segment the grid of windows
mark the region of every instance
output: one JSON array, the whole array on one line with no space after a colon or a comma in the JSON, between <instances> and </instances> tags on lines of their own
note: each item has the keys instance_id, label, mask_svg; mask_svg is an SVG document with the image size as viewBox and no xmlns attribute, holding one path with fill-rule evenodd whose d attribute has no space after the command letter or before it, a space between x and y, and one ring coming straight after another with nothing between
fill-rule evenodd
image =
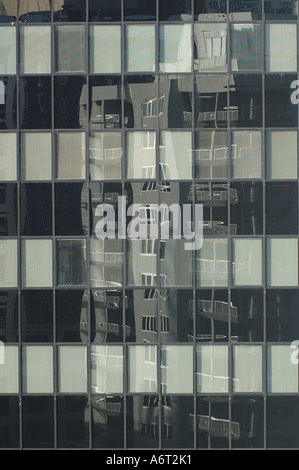
<instances>
[{"instance_id":1,"label":"grid of windows","mask_svg":"<svg viewBox=\"0 0 299 470\"><path fill-rule=\"evenodd\" d=\"M5 361L0 366L0 448L188 448L299 448L298 420L294 420L298 407L298 364L291 361L291 342L299 339L298 212L298 107L290 100L298 73L298 1L256 0L240 2L236 0L87 0L28 2L3 0L0 6L0 338L5 346ZM107 229L115 238L98 239L97 228L102 219L97 206L108 203L117 216L123 209L119 197L125 198L125 210L133 204L142 204L139 230L160 226L156 241L125 238L117 218ZM185 251L185 240L174 237L174 214L156 208L162 206L203 204L203 245L199 250ZM170 239L162 239L160 231L167 224Z\"/></svg>"}]
</instances>

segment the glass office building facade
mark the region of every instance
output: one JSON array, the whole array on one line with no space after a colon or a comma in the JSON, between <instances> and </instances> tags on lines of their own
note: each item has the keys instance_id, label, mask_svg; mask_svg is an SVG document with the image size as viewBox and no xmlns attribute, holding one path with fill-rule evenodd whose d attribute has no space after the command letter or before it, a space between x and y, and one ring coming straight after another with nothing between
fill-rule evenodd
<instances>
[{"instance_id":1,"label":"glass office building facade","mask_svg":"<svg viewBox=\"0 0 299 470\"><path fill-rule=\"evenodd\" d=\"M298 75L298 0L51 0L1 0L0 7L0 337L4 352L0 367L0 448L5 449L258 449L299 448L299 383L298 362L290 343L299 339L298 214L298 105L292 100ZM97 238L96 228L101 219L97 206L108 203L118 215L120 197L124 197L127 209L133 204L143 204L139 227L158 226L158 238L136 239L121 236L117 221L113 226L115 238ZM185 240L174 237L172 212L156 208L203 204L203 246L197 250L185 250ZM164 240L159 231L163 223L170 223L169 238Z\"/></svg>"}]
</instances>

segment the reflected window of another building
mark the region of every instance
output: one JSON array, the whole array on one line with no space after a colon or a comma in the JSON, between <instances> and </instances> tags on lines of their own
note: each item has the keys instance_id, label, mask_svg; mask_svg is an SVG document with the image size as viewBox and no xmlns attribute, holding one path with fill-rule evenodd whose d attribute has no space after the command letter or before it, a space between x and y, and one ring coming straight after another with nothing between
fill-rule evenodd
<instances>
[{"instance_id":1,"label":"reflected window of another building","mask_svg":"<svg viewBox=\"0 0 299 470\"><path fill-rule=\"evenodd\" d=\"M297 128L298 122L298 107L291 102L291 83L298 78L296 74L270 74L265 76L265 127L293 127Z\"/></svg>"},{"instance_id":2,"label":"reflected window of another building","mask_svg":"<svg viewBox=\"0 0 299 470\"><path fill-rule=\"evenodd\" d=\"M156 131L137 131L135 132L128 132L126 135L126 145L127 167L127 178L130 179L136 178L144 180L145 179L156 179Z\"/></svg>"},{"instance_id":3,"label":"reflected window of another building","mask_svg":"<svg viewBox=\"0 0 299 470\"><path fill-rule=\"evenodd\" d=\"M56 291L55 298L56 299L55 308L56 342L86 342L88 339L89 327L88 304L88 295L86 291L80 289L64 290L60 289Z\"/></svg>"},{"instance_id":4,"label":"reflected window of another building","mask_svg":"<svg viewBox=\"0 0 299 470\"><path fill-rule=\"evenodd\" d=\"M197 393L228 393L229 389L228 356L228 345L197 345L196 347L196 369Z\"/></svg>"},{"instance_id":5,"label":"reflected window of another building","mask_svg":"<svg viewBox=\"0 0 299 470\"><path fill-rule=\"evenodd\" d=\"M124 360L123 347L116 345L93 345L91 348L91 389L93 394L104 393L114 394L119 393L123 393L123 374Z\"/></svg>"},{"instance_id":6,"label":"reflected window of another building","mask_svg":"<svg viewBox=\"0 0 299 470\"><path fill-rule=\"evenodd\" d=\"M267 0L264 6L265 20L281 20L285 21L290 20L296 20L298 15L298 0L290 0L286 3L282 2L277 2L277 0Z\"/></svg>"},{"instance_id":7,"label":"reflected window of another building","mask_svg":"<svg viewBox=\"0 0 299 470\"><path fill-rule=\"evenodd\" d=\"M124 21L154 21L156 18L156 0L143 0L139 1L133 0L124 0Z\"/></svg>"},{"instance_id":8,"label":"reflected window of another building","mask_svg":"<svg viewBox=\"0 0 299 470\"><path fill-rule=\"evenodd\" d=\"M296 362L292 361L292 356L296 350L292 350L289 345L267 345L267 393L277 393L281 394L288 393L298 393L298 366ZM298 352L295 357L297 360Z\"/></svg>"},{"instance_id":9,"label":"reflected window of another building","mask_svg":"<svg viewBox=\"0 0 299 470\"><path fill-rule=\"evenodd\" d=\"M122 137L120 132L101 132L91 131L89 137L89 172L91 180L116 180L120 179L122 174L121 170L122 166L123 151L122 144Z\"/></svg>"},{"instance_id":10,"label":"reflected window of another building","mask_svg":"<svg viewBox=\"0 0 299 470\"><path fill-rule=\"evenodd\" d=\"M232 448L253 449L264 448L264 398L260 396L250 395L246 396L236 396L232 397L231 408Z\"/></svg>"},{"instance_id":11,"label":"reflected window of another building","mask_svg":"<svg viewBox=\"0 0 299 470\"><path fill-rule=\"evenodd\" d=\"M227 179L228 169L228 157L229 153L228 144L228 136L226 131L214 131L195 131L195 148L194 152L195 164L195 178L204 179Z\"/></svg>"},{"instance_id":12,"label":"reflected window of another building","mask_svg":"<svg viewBox=\"0 0 299 470\"><path fill-rule=\"evenodd\" d=\"M122 104L121 99L122 93L121 78L113 76L91 76L89 82L89 125L91 130L102 129L119 129L122 125Z\"/></svg>"},{"instance_id":13,"label":"reflected window of another building","mask_svg":"<svg viewBox=\"0 0 299 470\"><path fill-rule=\"evenodd\" d=\"M55 98L54 109L54 127L57 129L71 129L86 128L88 120L87 111L87 97L86 78L79 75L68 76L54 76L54 94Z\"/></svg>"}]
</instances>

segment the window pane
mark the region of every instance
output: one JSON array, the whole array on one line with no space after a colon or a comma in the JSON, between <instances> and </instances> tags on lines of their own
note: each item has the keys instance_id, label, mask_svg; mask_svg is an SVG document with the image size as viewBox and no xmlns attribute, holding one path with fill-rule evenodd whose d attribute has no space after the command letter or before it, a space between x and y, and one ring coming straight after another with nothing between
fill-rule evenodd
<instances>
[{"instance_id":1,"label":"window pane","mask_svg":"<svg viewBox=\"0 0 299 470\"><path fill-rule=\"evenodd\" d=\"M231 27L231 71L256 70L260 70L262 66L261 57L261 25L255 24L233 24Z\"/></svg>"},{"instance_id":2,"label":"window pane","mask_svg":"<svg viewBox=\"0 0 299 470\"><path fill-rule=\"evenodd\" d=\"M16 139L16 133L0 133L0 180L17 180L17 158L16 154L17 150L16 145L17 140Z\"/></svg>"},{"instance_id":3,"label":"window pane","mask_svg":"<svg viewBox=\"0 0 299 470\"><path fill-rule=\"evenodd\" d=\"M51 133L31 133L21 133L20 138L20 147L21 169L21 176L22 180L50 180L52 176Z\"/></svg>"},{"instance_id":4,"label":"window pane","mask_svg":"<svg viewBox=\"0 0 299 470\"><path fill-rule=\"evenodd\" d=\"M296 74L285 74L281 73L279 74L269 74L265 76L265 127L292 127L296 128L298 124L298 107L291 102L291 83L298 78Z\"/></svg>"},{"instance_id":5,"label":"window pane","mask_svg":"<svg viewBox=\"0 0 299 470\"><path fill-rule=\"evenodd\" d=\"M20 185L21 213L21 228L20 226L21 235L34 236L52 236L52 187L51 183L25 183Z\"/></svg>"},{"instance_id":6,"label":"window pane","mask_svg":"<svg viewBox=\"0 0 299 470\"><path fill-rule=\"evenodd\" d=\"M89 21L99 22L98 21L104 22L119 21L121 20L121 0L101 0L100 2L97 0L89 0L88 4L89 10Z\"/></svg>"},{"instance_id":7,"label":"window pane","mask_svg":"<svg viewBox=\"0 0 299 470\"><path fill-rule=\"evenodd\" d=\"M261 178L261 131L232 131L232 144L231 148L232 158L232 169L233 177L238 178Z\"/></svg>"},{"instance_id":8,"label":"window pane","mask_svg":"<svg viewBox=\"0 0 299 470\"><path fill-rule=\"evenodd\" d=\"M16 27L0 27L0 74L15 74L16 72Z\"/></svg>"},{"instance_id":9,"label":"window pane","mask_svg":"<svg viewBox=\"0 0 299 470\"><path fill-rule=\"evenodd\" d=\"M91 383L92 393L123 393L123 346L103 345L96 345L91 347Z\"/></svg>"},{"instance_id":10,"label":"window pane","mask_svg":"<svg viewBox=\"0 0 299 470\"><path fill-rule=\"evenodd\" d=\"M262 285L262 240L258 239L233 239L233 285Z\"/></svg>"},{"instance_id":11,"label":"window pane","mask_svg":"<svg viewBox=\"0 0 299 470\"><path fill-rule=\"evenodd\" d=\"M127 135L126 151L127 159L127 178L132 178L149 179L156 178L156 132L152 131L145 131L143 132L128 132Z\"/></svg>"},{"instance_id":12,"label":"window pane","mask_svg":"<svg viewBox=\"0 0 299 470\"><path fill-rule=\"evenodd\" d=\"M287 131L276 131L266 130L266 174L268 179L297 179L297 130ZM282 154L284 158L281 158Z\"/></svg>"},{"instance_id":13,"label":"window pane","mask_svg":"<svg viewBox=\"0 0 299 470\"><path fill-rule=\"evenodd\" d=\"M12 346L6 345L4 351L4 363L0 364L0 393L2 394L19 393L19 365L18 350L18 346Z\"/></svg>"},{"instance_id":14,"label":"window pane","mask_svg":"<svg viewBox=\"0 0 299 470\"><path fill-rule=\"evenodd\" d=\"M294 235L298 234L298 187L297 182L283 182L266 182L266 233L269 235Z\"/></svg>"},{"instance_id":15,"label":"window pane","mask_svg":"<svg viewBox=\"0 0 299 470\"><path fill-rule=\"evenodd\" d=\"M20 26L20 71L25 74L30 73L34 74L51 73L51 26Z\"/></svg>"},{"instance_id":16,"label":"window pane","mask_svg":"<svg viewBox=\"0 0 299 470\"><path fill-rule=\"evenodd\" d=\"M291 72L297 70L297 32L295 24L269 24L265 23L265 60L266 72L284 72L288 71Z\"/></svg>"},{"instance_id":17,"label":"window pane","mask_svg":"<svg viewBox=\"0 0 299 470\"><path fill-rule=\"evenodd\" d=\"M218 239L204 238L203 245L200 250L196 252L196 262L197 286L228 286L228 243L226 239Z\"/></svg>"},{"instance_id":18,"label":"window pane","mask_svg":"<svg viewBox=\"0 0 299 470\"><path fill-rule=\"evenodd\" d=\"M137 71L154 71L156 67L155 64L155 25L128 25L126 28L126 71L132 72Z\"/></svg>"},{"instance_id":19,"label":"window pane","mask_svg":"<svg viewBox=\"0 0 299 470\"><path fill-rule=\"evenodd\" d=\"M160 59L159 57L160 65L160 72L191 72L192 51L191 30L191 24L185 24L183 25L161 25L159 30L160 38Z\"/></svg>"},{"instance_id":20,"label":"window pane","mask_svg":"<svg viewBox=\"0 0 299 470\"><path fill-rule=\"evenodd\" d=\"M86 179L85 168L85 153L86 149L85 136L85 132L79 132L75 133L57 133L57 179Z\"/></svg>"},{"instance_id":21,"label":"window pane","mask_svg":"<svg viewBox=\"0 0 299 470\"><path fill-rule=\"evenodd\" d=\"M160 134L160 177L165 180L170 179L192 179L192 133L188 131L162 131Z\"/></svg>"},{"instance_id":22,"label":"window pane","mask_svg":"<svg viewBox=\"0 0 299 470\"><path fill-rule=\"evenodd\" d=\"M156 18L156 0L143 0L139 1L133 0L124 0L124 21L154 21Z\"/></svg>"},{"instance_id":23,"label":"window pane","mask_svg":"<svg viewBox=\"0 0 299 470\"><path fill-rule=\"evenodd\" d=\"M122 284L122 267L123 259L122 240L115 239L114 240L90 238L90 282L92 287L120 287Z\"/></svg>"},{"instance_id":24,"label":"window pane","mask_svg":"<svg viewBox=\"0 0 299 470\"><path fill-rule=\"evenodd\" d=\"M36 289L28 290L26 289L21 291L21 336L22 342L33 343L43 342L44 343L49 343L53 342L53 291L49 289L49 290Z\"/></svg>"},{"instance_id":25,"label":"window pane","mask_svg":"<svg viewBox=\"0 0 299 470\"><path fill-rule=\"evenodd\" d=\"M240 345L236 346L233 346L233 392L262 392L262 346Z\"/></svg>"},{"instance_id":26,"label":"window pane","mask_svg":"<svg viewBox=\"0 0 299 470\"><path fill-rule=\"evenodd\" d=\"M90 178L93 180L106 180L121 179L121 172L122 156L123 152L122 145L121 133L117 132L102 132L104 133L96 132L91 132L89 138L89 166Z\"/></svg>"},{"instance_id":27,"label":"window pane","mask_svg":"<svg viewBox=\"0 0 299 470\"><path fill-rule=\"evenodd\" d=\"M276 0L267 0L264 7L265 15L265 19L276 20L296 20L298 11L298 0L289 0L284 9L284 3L279 2Z\"/></svg>"},{"instance_id":28,"label":"window pane","mask_svg":"<svg viewBox=\"0 0 299 470\"><path fill-rule=\"evenodd\" d=\"M28 395L22 397L22 448L34 448L32 449L40 448L44 449L47 448L52 448L55 446L54 441L54 427L55 429L54 420L54 396L32 396Z\"/></svg>"},{"instance_id":29,"label":"window pane","mask_svg":"<svg viewBox=\"0 0 299 470\"><path fill-rule=\"evenodd\" d=\"M87 350L85 346L58 346L58 391L68 393L83 393L87 391Z\"/></svg>"},{"instance_id":30,"label":"window pane","mask_svg":"<svg viewBox=\"0 0 299 470\"><path fill-rule=\"evenodd\" d=\"M195 166L196 178L205 179L227 179L229 149L228 148L228 136L226 131L197 131L195 134Z\"/></svg>"},{"instance_id":31,"label":"window pane","mask_svg":"<svg viewBox=\"0 0 299 470\"><path fill-rule=\"evenodd\" d=\"M121 73L121 28L117 25L103 25L99 26L93 25L89 27L90 47L90 73Z\"/></svg>"},{"instance_id":32,"label":"window pane","mask_svg":"<svg viewBox=\"0 0 299 470\"><path fill-rule=\"evenodd\" d=\"M22 383L23 393L53 393L53 346L23 346L22 353Z\"/></svg>"},{"instance_id":33,"label":"window pane","mask_svg":"<svg viewBox=\"0 0 299 470\"><path fill-rule=\"evenodd\" d=\"M133 240L128 240L128 256L127 260L128 278L128 285L153 286L158 284L157 269L157 250L156 245L150 256L146 255L143 250L145 244L146 240L135 240L131 239ZM151 211L150 207L148 210Z\"/></svg>"},{"instance_id":34,"label":"window pane","mask_svg":"<svg viewBox=\"0 0 299 470\"><path fill-rule=\"evenodd\" d=\"M25 129L51 129L52 125L52 82L50 76L42 76L36 75L32 76L20 77L19 86L19 120L20 128Z\"/></svg>"},{"instance_id":35,"label":"window pane","mask_svg":"<svg viewBox=\"0 0 299 470\"><path fill-rule=\"evenodd\" d=\"M57 243L57 281L58 285L81 285L86 283L86 240L75 240L58 240Z\"/></svg>"},{"instance_id":36,"label":"window pane","mask_svg":"<svg viewBox=\"0 0 299 470\"><path fill-rule=\"evenodd\" d=\"M267 241L267 285L280 287L283 286L298 286L298 239L279 238L269 238Z\"/></svg>"},{"instance_id":37,"label":"window pane","mask_svg":"<svg viewBox=\"0 0 299 470\"><path fill-rule=\"evenodd\" d=\"M2 430L1 433L1 440L0 447L5 449L12 448L18 448L20 445L20 411L19 396L0 396L0 417ZM23 441L23 447L24 445L24 439ZM1 21L1 15L0 18Z\"/></svg>"},{"instance_id":38,"label":"window pane","mask_svg":"<svg viewBox=\"0 0 299 470\"><path fill-rule=\"evenodd\" d=\"M234 74L229 77L229 88L230 92L229 96L230 102L230 126L233 127L243 128L252 127L262 127L263 115L262 111L263 95L263 81L261 75L253 74L247 74Z\"/></svg>"},{"instance_id":39,"label":"window pane","mask_svg":"<svg viewBox=\"0 0 299 470\"><path fill-rule=\"evenodd\" d=\"M151 392L157 392L157 347L153 345L148 345L144 346L128 346L128 392L146 393Z\"/></svg>"},{"instance_id":40,"label":"window pane","mask_svg":"<svg viewBox=\"0 0 299 470\"><path fill-rule=\"evenodd\" d=\"M161 385L163 394L170 393L193 393L193 349L192 345L163 345L161 348Z\"/></svg>"},{"instance_id":41,"label":"window pane","mask_svg":"<svg viewBox=\"0 0 299 470\"><path fill-rule=\"evenodd\" d=\"M204 23L194 24L194 38L195 43L194 71L216 72L214 71L225 72L227 69L227 25L224 23Z\"/></svg>"},{"instance_id":42,"label":"window pane","mask_svg":"<svg viewBox=\"0 0 299 470\"><path fill-rule=\"evenodd\" d=\"M228 358L228 346L224 345L196 345L196 361L197 393L228 393L229 387Z\"/></svg>"},{"instance_id":43,"label":"window pane","mask_svg":"<svg viewBox=\"0 0 299 470\"><path fill-rule=\"evenodd\" d=\"M267 348L267 393L298 393L298 365L292 363L291 358L293 351L289 345L269 345Z\"/></svg>"},{"instance_id":44,"label":"window pane","mask_svg":"<svg viewBox=\"0 0 299 470\"><path fill-rule=\"evenodd\" d=\"M56 70L60 72L79 72L85 70L85 30L84 26L73 26L56 26Z\"/></svg>"},{"instance_id":45,"label":"window pane","mask_svg":"<svg viewBox=\"0 0 299 470\"><path fill-rule=\"evenodd\" d=\"M0 242L0 287L17 287L18 283L18 257L17 240L9 240L1 239Z\"/></svg>"},{"instance_id":46,"label":"window pane","mask_svg":"<svg viewBox=\"0 0 299 470\"><path fill-rule=\"evenodd\" d=\"M50 287L53 285L52 274L52 240L38 240L34 239L30 240L23 240L21 245L22 249L21 257L22 263L22 287Z\"/></svg>"}]
</instances>

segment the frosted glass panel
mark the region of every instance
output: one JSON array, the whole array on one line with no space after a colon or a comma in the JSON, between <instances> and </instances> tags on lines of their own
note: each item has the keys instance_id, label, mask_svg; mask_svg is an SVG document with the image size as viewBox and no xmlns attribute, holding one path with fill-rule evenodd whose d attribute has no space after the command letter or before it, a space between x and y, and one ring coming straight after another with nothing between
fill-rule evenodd
<instances>
[{"instance_id":1,"label":"frosted glass panel","mask_svg":"<svg viewBox=\"0 0 299 470\"><path fill-rule=\"evenodd\" d=\"M239 345L233 347L233 392L262 392L262 346Z\"/></svg>"},{"instance_id":2,"label":"frosted glass panel","mask_svg":"<svg viewBox=\"0 0 299 470\"><path fill-rule=\"evenodd\" d=\"M18 270L17 251L18 247L17 244L17 240L6 240L2 239L4 240L0 240L0 287L18 287Z\"/></svg>"},{"instance_id":3,"label":"frosted glass panel","mask_svg":"<svg viewBox=\"0 0 299 470\"><path fill-rule=\"evenodd\" d=\"M298 393L298 365L291 362L291 355L293 351L289 345L269 345L267 348L267 392L272 393Z\"/></svg>"},{"instance_id":4,"label":"frosted glass panel","mask_svg":"<svg viewBox=\"0 0 299 470\"><path fill-rule=\"evenodd\" d=\"M50 180L52 177L52 158L51 154L52 152L51 147L52 149L51 133L38 133L35 132L31 133L21 133L20 138L21 175L22 180Z\"/></svg>"},{"instance_id":5,"label":"frosted glass panel","mask_svg":"<svg viewBox=\"0 0 299 470\"><path fill-rule=\"evenodd\" d=\"M52 274L52 240L41 240L34 239L30 240L22 240L21 247L22 277L22 287L50 287L53 285Z\"/></svg>"},{"instance_id":6,"label":"frosted glass panel","mask_svg":"<svg viewBox=\"0 0 299 470\"><path fill-rule=\"evenodd\" d=\"M85 153L86 149L85 136L85 132L79 132L75 133L57 133L57 179L85 179Z\"/></svg>"},{"instance_id":7,"label":"frosted glass panel","mask_svg":"<svg viewBox=\"0 0 299 470\"><path fill-rule=\"evenodd\" d=\"M92 393L123 393L123 347L114 345L97 345L91 347L91 381Z\"/></svg>"},{"instance_id":8,"label":"frosted glass panel","mask_svg":"<svg viewBox=\"0 0 299 470\"><path fill-rule=\"evenodd\" d=\"M267 72L283 72L287 71L292 72L297 70L297 33L295 24L265 24L265 63Z\"/></svg>"},{"instance_id":9,"label":"frosted glass panel","mask_svg":"<svg viewBox=\"0 0 299 470\"><path fill-rule=\"evenodd\" d=\"M53 393L53 346L23 346L22 353L22 387L24 393Z\"/></svg>"},{"instance_id":10,"label":"frosted glass panel","mask_svg":"<svg viewBox=\"0 0 299 470\"><path fill-rule=\"evenodd\" d=\"M266 131L266 174L269 179L297 179L297 130L291 130L289 131Z\"/></svg>"},{"instance_id":11,"label":"frosted glass panel","mask_svg":"<svg viewBox=\"0 0 299 470\"><path fill-rule=\"evenodd\" d=\"M5 345L4 361L0 365L0 394L11 393L19 393L19 367L18 350L18 346L13 346Z\"/></svg>"},{"instance_id":12,"label":"frosted glass panel","mask_svg":"<svg viewBox=\"0 0 299 470\"><path fill-rule=\"evenodd\" d=\"M106 180L121 179L122 152L123 153L121 136L121 132L102 132L104 133L96 132L91 132L89 139L89 166L90 178L93 180Z\"/></svg>"},{"instance_id":13,"label":"frosted glass panel","mask_svg":"<svg viewBox=\"0 0 299 470\"><path fill-rule=\"evenodd\" d=\"M60 346L58 349L58 392L66 392L83 393L87 391L87 350L85 346Z\"/></svg>"},{"instance_id":14,"label":"frosted glass panel","mask_svg":"<svg viewBox=\"0 0 299 470\"><path fill-rule=\"evenodd\" d=\"M149 131L144 131L140 132L131 132L127 133L127 178L138 178L143 179L156 178L156 133Z\"/></svg>"},{"instance_id":15,"label":"frosted glass panel","mask_svg":"<svg viewBox=\"0 0 299 470\"><path fill-rule=\"evenodd\" d=\"M159 51L160 57L159 59L161 72L191 72L192 54L192 35L191 24L186 24L182 25L161 25L159 29L159 37L160 41L159 46Z\"/></svg>"},{"instance_id":16,"label":"frosted glass panel","mask_svg":"<svg viewBox=\"0 0 299 470\"><path fill-rule=\"evenodd\" d=\"M16 180L17 178L17 133L1 133L0 136L0 180Z\"/></svg>"},{"instance_id":17,"label":"frosted glass panel","mask_svg":"<svg viewBox=\"0 0 299 470\"><path fill-rule=\"evenodd\" d=\"M156 346L150 345L143 346L128 346L128 392L144 393L151 392L157 392L157 350Z\"/></svg>"},{"instance_id":18,"label":"frosted glass panel","mask_svg":"<svg viewBox=\"0 0 299 470\"><path fill-rule=\"evenodd\" d=\"M20 69L21 73L32 74L51 73L51 27L47 25L48 26L20 26Z\"/></svg>"},{"instance_id":19,"label":"frosted glass panel","mask_svg":"<svg viewBox=\"0 0 299 470\"><path fill-rule=\"evenodd\" d=\"M228 243L226 239L219 239L203 238L203 244L200 250L196 252L196 272L197 286L228 286Z\"/></svg>"},{"instance_id":20,"label":"frosted glass panel","mask_svg":"<svg viewBox=\"0 0 299 470\"><path fill-rule=\"evenodd\" d=\"M117 25L93 25L89 27L90 39L90 73L121 73L121 27Z\"/></svg>"},{"instance_id":21,"label":"frosted glass panel","mask_svg":"<svg viewBox=\"0 0 299 470\"><path fill-rule=\"evenodd\" d=\"M160 175L161 179L192 179L192 133L188 131L162 131L160 135Z\"/></svg>"},{"instance_id":22,"label":"frosted glass panel","mask_svg":"<svg viewBox=\"0 0 299 470\"><path fill-rule=\"evenodd\" d=\"M192 345L170 345L161 347L161 381L162 393L193 393L193 349Z\"/></svg>"},{"instance_id":23,"label":"frosted glass panel","mask_svg":"<svg viewBox=\"0 0 299 470\"><path fill-rule=\"evenodd\" d=\"M126 70L131 72L136 71L155 71L155 25L128 25L126 28Z\"/></svg>"},{"instance_id":24,"label":"frosted glass panel","mask_svg":"<svg viewBox=\"0 0 299 470\"><path fill-rule=\"evenodd\" d=\"M0 75L11 74L15 74L16 72L16 27L0 27Z\"/></svg>"},{"instance_id":25,"label":"frosted glass panel","mask_svg":"<svg viewBox=\"0 0 299 470\"><path fill-rule=\"evenodd\" d=\"M266 255L267 263L267 286L298 286L298 239L279 239L274 238L272 239L267 239L267 251Z\"/></svg>"},{"instance_id":26,"label":"frosted glass panel","mask_svg":"<svg viewBox=\"0 0 299 470\"><path fill-rule=\"evenodd\" d=\"M261 133L258 131L232 131L232 144L231 148L232 164L232 175L236 178L257 178L261 177Z\"/></svg>"},{"instance_id":27,"label":"frosted glass panel","mask_svg":"<svg viewBox=\"0 0 299 470\"><path fill-rule=\"evenodd\" d=\"M233 239L233 285L262 285L262 240L258 239Z\"/></svg>"},{"instance_id":28,"label":"frosted glass panel","mask_svg":"<svg viewBox=\"0 0 299 470\"><path fill-rule=\"evenodd\" d=\"M196 365L197 391L199 393L227 393L229 390L228 356L228 346L224 345L197 345L196 350L197 354L196 355L197 360Z\"/></svg>"}]
</instances>

